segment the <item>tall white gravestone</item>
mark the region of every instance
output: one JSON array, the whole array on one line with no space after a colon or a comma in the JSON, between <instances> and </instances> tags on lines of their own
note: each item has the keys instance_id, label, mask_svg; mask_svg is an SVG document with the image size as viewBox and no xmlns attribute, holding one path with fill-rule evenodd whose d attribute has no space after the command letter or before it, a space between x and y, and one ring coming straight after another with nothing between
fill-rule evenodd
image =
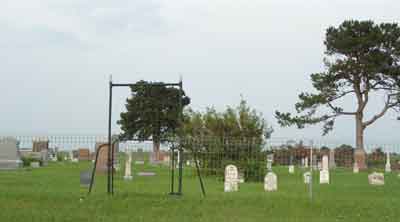
<instances>
[{"instance_id":1,"label":"tall white gravestone","mask_svg":"<svg viewBox=\"0 0 400 222\"><path fill-rule=\"evenodd\" d=\"M322 170L329 170L329 159L327 155L324 155L322 159Z\"/></svg>"},{"instance_id":2,"label":"tall white gravestone","mask_svg":"<svg viewBox=\"0 0 400 222\"><path fill-rule=\"evenodd\" d=\"M290 165L289 168L289 174L294 174L295 172L295 166L294 165Z\"/></svg>"},{"instance_id":3,"label":"tall white gravestone","mask_svg":"<svg viewBox=\"0 0 400 222\"><path fill-rule=\"evenodd\" d=\"M324 155L322 159L322 170L320 172L320 184L329 184L330 182L329 164L329 159L327 155Z\"/></svg>"},{"instance_id":4,"label":"tall white gravestone","mask_svg":"<svg viewBox=\"0 0 400 222\"><path fill-rule=\"evenodd\" d=\"M304 167L307 168L308 168L309 164L308 157L305 158L305 163Z\"/></svg>"},{"instance_id":5,"label":"tall white gravestone","mask_svg":"<svg viewBox=\"0 0 400 222\"><path fill-rule=\"evenodd\" d=\"M386 173L390 173L392 171L391 168L391 163L390 154L388 151L386 160L385 171Z\"/></svg>"},{"instance_id":6,"label":"tall white gravestone","mask_svg":"<svg viewBox=\"0 0 400 222\"><path fill-rule=\"evenodd\" d=\"M225 174L224 191L227 192L235 192L239 190L239 184L238 186L239 181L238 174L238 170L236 166L232 165L228 165L225 169Z\"/></svg>"},{"instance_id":7,"label":"tall white gravestone","mask_svg":"<svg viewBox=\"0 0 400 222\"><path fill-rule=\"evenodd\" d=\"M132 180L132 173L131 169L132 163L132 154L129 150L128 152L126 152L127 157L125 161L125 173L124 180Z\"/></svg>"},{"instance_id":8,"label":"tall white gravestone","mask_svg":"<svg viewBox=\"0 0 400 222\"><path fill-rule=\"evenodd\" d=\"M309 184L311 181L311 172L308 172L304 173L303 177L304 181L305 184Z\"/></svg>"},{"instance_id":9,"label":"tall white gravestone","mask_svg":"<svg viewBox=\"0 0 400 222\"><path fill-rule=\"evenodd\" d=\"M10 170L19 168L22 166L22 162L20 158L19 145L18 141L13 138L9 137L0 140L0 170Z\"/></svg>"},{"instance_id":10,"label":"tall white gravestone","mask_svg":"<svg viewBox=\"0 0 400 222\"><path fill-rule=\"evenodd\" d=\"M264 183L264 190L268 192L273 192L278 190L278 181L276 173L270 172L265 176Z\"/></svg>"}]
</instances>

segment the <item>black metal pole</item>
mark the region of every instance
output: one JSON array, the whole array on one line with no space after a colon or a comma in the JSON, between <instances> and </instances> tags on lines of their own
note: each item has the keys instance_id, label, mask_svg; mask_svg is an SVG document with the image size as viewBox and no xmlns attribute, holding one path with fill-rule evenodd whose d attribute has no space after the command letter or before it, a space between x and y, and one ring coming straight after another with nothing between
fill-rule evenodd
<instances>
[{"instance_id":1,"label":"black metal pole","mask_svg":"<svg viewBox=\"0 0 400 222\"><path fill-rule=\"evenodd\" d=\"M115 149L114 149L116 142L111 141L111 145L112 149L111 147L112 152L111 159L111 165L112 163L111 168L111 193L113 196L114 192L114 169L115 153Z\"/></svg>"},{"instance_id":2,"label":"black metal pole","mask_svg":"<svg viewBox=\"0 0 400 222\"><path fill-rule=\"evenodd\" d=\"M112 194L111 181L112 162L112 152L111 131L112 113L112 87L113 87L112 83L112 79L110 79L109 86L109 112L108 131L108 166L107 175L108 179L107 184L107 190L108 194Z\"/></svg>"},{"instance_id":3,"label":"black metal pole","mask_svg":"<svg viewBox=\"0 0 400 222\"><path fill-rule=\"evenodd\" d=\"M175 169L174 171L175 165L175 150L174 145L173 143L171 150L171 190L170 194L173 195L175 191L174 185L175 179L175 174L174 176Z\"/></svg>"},{"instance_id":4,"label":"black metal pole","mask_svg":"<svg viewBox=\"0 0 400 222\"><path fill-rule=\"evenodd\" d=\"M99 146L98 150L96 151L96 155L93 169L92 170L91 180L89 188L88 194L91 194L95 178L95 174L96 172L98 159L100 151L104 146Z\"/></svg>"},{"instance_id":5,"label":"black metal pole","mask_svg":"<svg viewBox=\"0 0 400 222\"><path fill-rule=\"evenodd\" d=\"M179 155L178 163L179 167L179 181L178 194L181 195L182 195L183 183L183 163L182 159L183 159L182 138L183 116L183 106L182 102L183 90L183 83L181 78L179 85L179 126L180 128L178 132L179 134L179 145L178 149Z\"/></svg>"},{"instance_id":6,"label":"black metal pole","mask_svg":"<svg viewBox=\"0 0 400 222\"><path fill-rule=\"evenodd\" d=\"M205 197L206 195L206 193L203 181L202 179L200 170L197 158L196 151L194 150L195 148L193 150L194 159L196 167L197 174L199 179L200 184L203 196Z\"/></svg>"}]
</instances>

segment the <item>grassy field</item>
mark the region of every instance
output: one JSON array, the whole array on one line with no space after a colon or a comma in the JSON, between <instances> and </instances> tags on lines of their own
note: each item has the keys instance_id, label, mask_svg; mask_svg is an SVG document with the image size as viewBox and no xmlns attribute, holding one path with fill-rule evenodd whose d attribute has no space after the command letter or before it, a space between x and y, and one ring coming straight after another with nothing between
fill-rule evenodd
<instances>
[{"instance_id":1,"label":"grassy field","mask_svg":"<svg viewBox=\"0 0 400 222\"><path fill-rule=\"evenodd\" d=\"M184 179L184 197L173 197L166 195L169 191L169 174L167 170L161 167L149 168L142 166L133 170L140 171L153 171L158 173L156 177L135 177L133 181L127 182L122 180L122 175L117 175L115 184L116 192L114 197L110 197L105 194L106 188L104 177L97 177L94 193L90 196L85 196L86 190L81 188L79 184L79 171L89 168L89 164L54 163L47 167L39 169L26 169L15 171L0 171L0 221L4 222L23 221L35 221L39 222L52 221L94 221L98 222L127 221L175 221L227 221L231 222L240 221L323 221L391 221L396 222L400 221L400 179L395 173L386 175L386 185L382 187L373 187L368 185L367 173L362 173L355 175L348 171L336 171L331 173L332 185L319 185L315 173L313 189L314 199L310 201L306 185L303 184L302 173L298 168L296 175L289 175L286 168L275 168L279 182L279 191L274 193L267 193L263 191L263 183L248 183L240 185L240 191L236 193L223 193L223 183L215 178L206 178L205 183L207 191L207 198L202 198L197 178L191 172L187 172ZM83 201L79 201L81 197L85 197Z\"/></svg>"}]
</instances>

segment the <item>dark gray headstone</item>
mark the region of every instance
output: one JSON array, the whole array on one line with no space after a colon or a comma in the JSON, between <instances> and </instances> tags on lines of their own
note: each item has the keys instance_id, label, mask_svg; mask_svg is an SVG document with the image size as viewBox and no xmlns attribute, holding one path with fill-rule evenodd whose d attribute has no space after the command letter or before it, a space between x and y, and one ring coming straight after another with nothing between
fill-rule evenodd
<instances>
[{"instance_id":1,"label":"dark gray headstone","mask_svg":"<svg viewBox=\"0 0 400 222\"><path fill-rule=\"evenodd\" d=\"M9 169L16 169L21 167L22 166L22 162L20 158L19 145L18 141L16 139L9 137L11 138L5 138L0 140L0 170Z\"/></svg>"},{"instance_id":2,"label":"dark gray headstone","mask_svg":"<svg viewBox=\"0 0 400 222\"><path fill-rule=\"evenodd\" d=\"M80 186L87 187L89 187L91 182L91 172L89 171L84 171L80 173Z\"/></svg>"}]
</instances>

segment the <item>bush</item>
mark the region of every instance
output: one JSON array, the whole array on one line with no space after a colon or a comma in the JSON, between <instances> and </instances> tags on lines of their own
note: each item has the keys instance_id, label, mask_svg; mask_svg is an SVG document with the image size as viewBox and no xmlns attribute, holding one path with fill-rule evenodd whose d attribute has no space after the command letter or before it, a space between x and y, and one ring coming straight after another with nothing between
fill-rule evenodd
<instances>
[{"instance_id":1,"label":"bush","mask_svg":"<svg viewBox=\"0 0 400 222\"><path fill-rule=\"evenodd\" d=\"M30 167L32 161L33 162L39 162L40 165L42 165L42 161L32 157L22 157L21 159L23 163L23 167Z\"/></svg>"}]
</instances>

